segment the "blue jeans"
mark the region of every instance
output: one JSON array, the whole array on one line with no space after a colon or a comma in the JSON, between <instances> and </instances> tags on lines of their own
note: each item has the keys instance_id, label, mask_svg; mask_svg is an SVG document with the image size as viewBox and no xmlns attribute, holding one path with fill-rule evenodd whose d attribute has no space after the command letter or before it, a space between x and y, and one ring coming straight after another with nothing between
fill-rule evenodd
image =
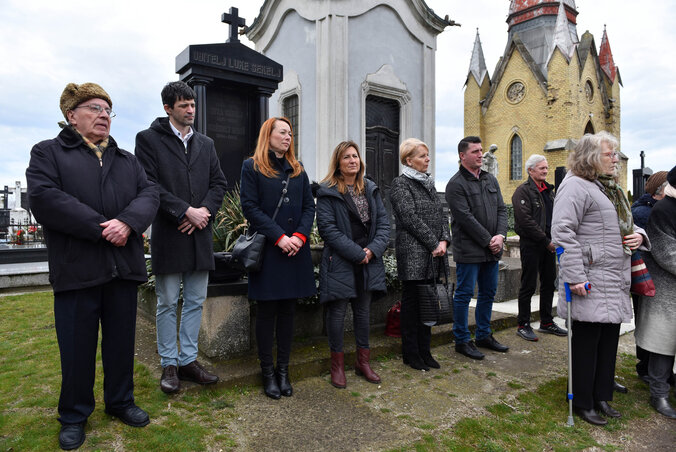
<instances>
[{"instance_id":1,"label":"blue jeans","mask_svg":"<svg viewBox=\"0 0 676 452\"><path fill-rule=\"evenodd\" d=\"M173 365L184 366L196 360L198 351L198 337L202 313L202 305L206 297L209 273L207 270L181 273L156 275L157 310L156 315L157 343L162 367ZM180 354L177 342L177 308L181 285L183 281L183 302L178 339L180 343Z\"/></svg>"},{"instance_id":2,"label":"blue jeans","mask_svg":"<svg viewBox=\"0 0 676 452\"><path fill-rule=\"evenodd\" d=\"M468 320L469 304L474 292L474 287L478 282L478 292L477 305L475 311L475 317L477 328L475 334L476 340L484 339L492 334L490 323L493 303L497 288L498 276L498 261L493 262L475 263L456 263L456 269L457 283L453 301L454 318L453 331L456 344L461 344L469 342L471 338L468 326Z\"/></svg>"}]
</instances>

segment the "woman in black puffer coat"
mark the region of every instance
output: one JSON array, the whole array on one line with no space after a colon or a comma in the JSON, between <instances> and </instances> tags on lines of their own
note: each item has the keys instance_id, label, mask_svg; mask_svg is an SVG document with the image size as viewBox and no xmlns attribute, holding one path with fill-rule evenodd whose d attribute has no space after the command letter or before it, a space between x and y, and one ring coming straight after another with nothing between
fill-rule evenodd
<instances>
[{"instance_id":1,"label":"woman in black puffer coat","mask_svg":"<svg viewBox=\"0 0 676 452\"><path fill-rule=\"evenodd\" d=\"M370 368L369 333L369 316L371 300L374 292L385 293L386 287L385 271L382 257L387 248L390 230L387 212L375 183L364 178L365 166L356 144L350 140L339 143L333 152L328 173L317 192L317 224L320 235L325 242L320 271L320 302L327 303L327 325L329 344L331 351L331 384L338 388L345 388L343 340L344 322L348 302L352 306L357 354L355 373L364 376L370 383L380 383L380 377Z\"/></svg>"}]
</instances>

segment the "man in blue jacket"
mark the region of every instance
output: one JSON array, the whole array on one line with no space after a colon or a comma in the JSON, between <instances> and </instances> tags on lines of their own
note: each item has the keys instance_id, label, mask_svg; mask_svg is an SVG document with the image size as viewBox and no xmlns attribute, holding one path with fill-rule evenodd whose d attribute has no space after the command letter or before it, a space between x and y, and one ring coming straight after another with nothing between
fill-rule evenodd
<instances>
[{"instance_id":1,"label":"man in blue jacket","mask_svg":"<svg viewBox=\"0 0 676 452\"><path fill-rule=\"evenodd\" d=\"M43 226L48 252L50 279L54 292L55 326L61 359L62 381L58 409L60 422L59 445L64 450L77 449L85 440L84 426L95 405L93 392L99 323L101 324L105 411L131 426L142 427L149 423L149 415L135 404L133 394L133 371L138 284L147 280L142 235L154 217L159 202L156 187L147 180L144 170L133 155L119 148L109 133L113 114L111 98L99 85L92 83L69 83L61 94L60 107L68 123L60 123L63 129L56 138L38 143L33 148L26 174L30 207L36 219Z\"/></svg>"},{"instance_id":2,"label":"man in blue jacket","mask_svg":"<svg viewBox=\"0 0 676 452\"><path fill-rule=\"evenodd\" d=\"M456 343L455 351L473 359L483 359L484 355L475 346L487 348L499 352L506 352L510 348L498 342L493 336L490 326L492 307L497 288L498 276L498 263L503 251L503 246L507 231L507 215L497 179L489 173L482 170L483 148L479 137L469 136L461 140L458 146L460 161L460 169L448 182L445 196L452 216L451 225L453 258L456 264L457 285L454 297L454 320L453 331ZM472 341L468 327L468 316L469 304L474 292L474 287L478 282L478 294L475 316L477 328L475 334L476 344Z\"/></svg>"},{"instance_id":3,"label":"man in blue jacket","mask_svg":"<svg viewBox=\"0 0 676 452\"><path fill-rule=\"evenodd\" d=\"M226 188L226 182L217 157L213 140L192 129L195 117L195 93L185 82L169 82L163 89L161 95L167 117L157 118L148 129L137 134L135 153L145 169L149 179L158 185L160 196L160 207L152 225L151 242L152 269L156 279L157 306L156 319L158 351L163 369L159 387L166 393L179 391L181 379L209 385L218 381L218 377L204 369L197 360L198 348L198 337L201 321L203 303L206 298L209 273L214 267L212 236L212 221L220 207ZM181 287L183 300L179 333L180 351L177 342L177 310Z\"/></svg>"}]
</instances>

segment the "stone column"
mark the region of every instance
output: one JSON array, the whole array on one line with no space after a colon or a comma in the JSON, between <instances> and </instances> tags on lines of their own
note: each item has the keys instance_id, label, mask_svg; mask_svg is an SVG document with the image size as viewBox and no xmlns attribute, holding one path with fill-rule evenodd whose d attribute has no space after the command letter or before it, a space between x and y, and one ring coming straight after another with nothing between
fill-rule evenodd
<instances>
[{"instance_id":1,"label":"stone column","mask_svg":"<svg viewBox=\"0 0 676 452\"><path fill-rule=\"evenodd\" d=\"M204 77L192 77L189 81L196 93L196 113L195 130L200 133L207 134L206 113L207 101L206 88L213 80L212 78Z\"/></svg>"}]
</instances>

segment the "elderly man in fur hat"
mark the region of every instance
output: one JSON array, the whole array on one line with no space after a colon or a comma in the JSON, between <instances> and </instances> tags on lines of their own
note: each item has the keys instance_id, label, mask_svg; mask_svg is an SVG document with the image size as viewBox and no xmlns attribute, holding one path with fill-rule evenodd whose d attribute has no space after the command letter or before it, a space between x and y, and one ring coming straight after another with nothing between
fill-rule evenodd
<instances>
[{"instance_id":1,"label":"elderly man in fur hat","mask_svg":"<svg viewBox=\"0 0 676 452\"><path fill-rule=\"evenodd\" d=\"M77 449L85 440L84 426L95 405L93 389L99 323L101 324L105 411L128 425L140 427L149 424L149 415L135 404L133 394L133 368L138 284L147 280L142 234L151 223L159 204L159 195L156 186L148 181L144 169L132 154L120 149L109 133L113 114L111 97L99 85L92 83L77 84L69 83L62 93L59 106L68 123L60 123L63 129L56 138L40 142L33 147L26 175L31 211L43 227L47 244L50 278L54 293L55 325L61 360L62 380L58 409L61 426L58 443L63 450Z\"/></svg>"}]
</instances>

